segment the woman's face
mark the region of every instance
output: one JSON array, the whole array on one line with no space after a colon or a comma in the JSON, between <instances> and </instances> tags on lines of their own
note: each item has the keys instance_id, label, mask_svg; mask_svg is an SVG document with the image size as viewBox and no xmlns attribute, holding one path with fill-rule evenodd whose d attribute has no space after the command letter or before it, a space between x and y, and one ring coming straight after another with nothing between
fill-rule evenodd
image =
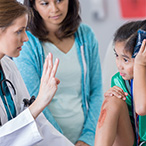
<instances>
[{"instance_id":1,"label":"woman's face","mask_svg":"<svg viewBox=\"0 0 146 146\"><path fill-rule=\"evenodd\" d=\"M124 46L125 46L124 42L116 42L115 44L115 48L114 52L115 50L116 59L116 63L118 70L120 73L120 74L124 80L131 80L133 78L133 74L134 60L132 57L132 56L129 52L125 52L124 50Z\"/></svg>"},{"instance_id":2,"label":"woman's face","mask_svg":"<svg viewBox=\"0 0 146 146\"><path fill-rule=\"evenodd\" d=\"M19 56L20 52L22 48L21 48L23 44L23 42L29 41L28 40L28 38L25 31L26 29L28 18L28 16L29 15L25 14L20 17L19 17L13 21L13 22L10 26L3 30L3 28L0 28L0 58L1 58L5 55L7 55L11 57L15 57Z\"/></svg>"},{"instance_id":3,"label":"woman's face","mask_svg":"<svg viewBox=\"0 0 146 146\"><path fill-rule=\"evenodd\" d=\"M35 5L34 7L36 10L40 15L45 23L46 27L51 29L52 28L55 26L58 27L63 20L64 20L67 15L68 11L69 0L35 0Z\"/></svg>"}]
</instances>

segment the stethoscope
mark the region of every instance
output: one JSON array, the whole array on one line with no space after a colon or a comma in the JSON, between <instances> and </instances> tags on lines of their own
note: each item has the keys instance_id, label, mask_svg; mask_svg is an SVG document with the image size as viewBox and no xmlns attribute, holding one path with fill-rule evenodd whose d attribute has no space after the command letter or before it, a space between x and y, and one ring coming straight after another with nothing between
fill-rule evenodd
<instances>
[{"instance_id":1,"label":"stethoscope","mask_svg":"<svg viewBox=\"0 0 146 146\"><path fill-rule=\"evenodd\" d=\"M4 81L5 82L7 86L7 83L10 84L11 88L12 87L14 94L15 95L16 95L16 91L13 84L12 83L12 82L7 79L4 78L1 82L0 80L0 85L2 92L2 93L4 97L5 103L6 101L6 105L8 109L9 114L10 114L12 120L14 118L11 112L10 107L7 100L5 91L3 85ZM2 125L1 120L0 118L0 127ZM7 87L8 89L8 86Z\"/></svg>"},{"instance_id":2,"label":"stethoscope","mask_svg":"<svg viewBox=\"0 0 146 146\"><path fill-rule=\"evenodd\" d=\"M2 92L3 95L6 103L6 105L10 114L12 120L14 118L11 112L10 107L7 100L5 91L4 90L3 85L4 81L6 83L6 82L10 84L14 92L14 95L16 95L16 91L12 83L12 82L7 79L4 78L0 83L1 88ZM6 84L6 85L7 85L8 84Z\"/></svg>"},{"instance_id":3,"label":"stethoscope","mask_svg":"<svg viewBox=\"0 0 146 146\"><path fill-rule=\"evenodd\" d=\"M6 105L8 109L9 113L11 117L12 120L14 117L11 112L10 107L7 100L5 90L4 92L3 84L4 82L10 84L11 88L12 87L14 95L16 95L16 91L14 86L10 80L4 78L1 82L0 80L0 88L1 86L2 93L4 97L4 99L6 103ZM24 105L24 107L28 107L29 106L34 102L35 98L35 96L32 96L29 101L29 99L23 99ZM2 125L1 120L0 118L0 127Z\"/></svg>"},{"instance_id":4,"label":"stethoscope","mask_svg":"<svg viewBox=\"0 0 146 146\"><path fill-rule=\"evenodd\" d=\"M0 68L2 71L4 78L4 79L0 81L0 85L2 92L2 93L4 97L5 102L8 109L8 111L12 120L14 117L10 109L10 107L7 100L6 95L6 93L3 86L4 86L4 81L6 84L6 88L9 88L11 86L11 87L13 91L13 95L15 96L16 94L16 90L14 86L11 81L5 78L4 72L2 67L0 63ZM23 99L24 105L24 107L28 107L29 106L34 102L35 98L35 96L32 96L29 101L29 99ZM1 118L0 120L0 127L2 125ZM11 93L9 89L10 95ZM9 84L10 86L8 86Z\"/></svg>"}]
</instances>

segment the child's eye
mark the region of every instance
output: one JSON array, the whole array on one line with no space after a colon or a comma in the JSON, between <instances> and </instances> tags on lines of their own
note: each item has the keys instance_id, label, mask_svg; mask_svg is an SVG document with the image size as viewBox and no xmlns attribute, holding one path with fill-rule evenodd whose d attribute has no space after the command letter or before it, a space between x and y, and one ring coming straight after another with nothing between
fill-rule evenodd
<instances>
[{"instance_id":1,"label":"child's eye","mask_svg":"<svg viewBox=\"0 0 146 146\"><path fill-rule=\"evenodd\" d=\"M64 0L56 0L57 3L59 3Z\"/></svg>"},{"instance_id":2,"label":"child's eye","mask_svg":"<svg viewBox=\"0 0 146 146\"><path fill-rule=\"evenodd\" d=\"M128 60L124 58L124 62L126 62L127 64Z\"/></svg>"},{"instance_id":3,"label":"child's eye","mask_svg":"<svg viewBox=\"0 0 146 146\"><path fill-rule=\"evenodd\" d=\"M115 51L114 53L117 58L118 56L118 55Z\"/></svg>"}]
</instances>

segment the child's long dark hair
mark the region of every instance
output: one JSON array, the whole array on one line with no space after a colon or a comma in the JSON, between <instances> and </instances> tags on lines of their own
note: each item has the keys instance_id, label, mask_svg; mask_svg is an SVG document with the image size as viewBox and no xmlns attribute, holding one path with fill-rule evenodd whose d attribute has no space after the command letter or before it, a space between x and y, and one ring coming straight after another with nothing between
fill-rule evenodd
<instances>
[{"instance_id":1,"label":"child's long dark hair","mask_svg":"<svg viewBox=\"0 0 146 146\"><path fill-rule=\"evenodd\" d=\"M131 52L129 53L133 54L135 45L136 45L137 36L137 32L139 29L146 30L146 20L141 20L137 21L132 21L125 24L120 27L116 32L114 36L114 38L113 43L115 44L117 42L125 42L125 46L124 48L126 52Z\"/></svg>"}]
</instances>

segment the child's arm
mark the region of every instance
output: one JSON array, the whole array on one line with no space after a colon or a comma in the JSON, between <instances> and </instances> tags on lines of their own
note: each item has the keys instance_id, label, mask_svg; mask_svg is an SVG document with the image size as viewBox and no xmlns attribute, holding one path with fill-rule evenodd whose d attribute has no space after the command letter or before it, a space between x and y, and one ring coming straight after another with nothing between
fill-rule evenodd
<instances>
[{"instance_id":1,"label":"child's arm","mask_svg":"<svg viewBox=\"0 0 146 146\"><path fill-rule=\"evenodd\" d=\"M134 100L135 108L136 112L140 115L146 115L146 40L144 40L140 49L140 50L135 59L134 68L134 86L133 90L134 94Z\"/></svg>"}]
</instances>

